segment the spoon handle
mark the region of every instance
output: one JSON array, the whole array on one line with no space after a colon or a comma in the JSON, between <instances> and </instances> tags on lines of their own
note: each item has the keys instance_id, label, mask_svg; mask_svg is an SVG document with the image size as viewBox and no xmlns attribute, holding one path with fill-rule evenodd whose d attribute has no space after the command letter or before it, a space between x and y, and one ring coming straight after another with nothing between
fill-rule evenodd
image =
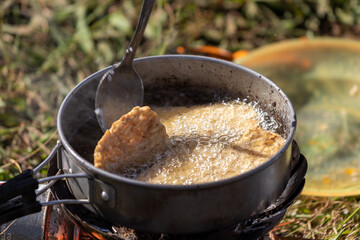
<instances>
[{"instance_id":1,"label":"spoon handle","mask_svg":"<svg viewBox=\"0 0 360 240\"><path fill-rule=\"evenodd\" d=\"M143 3L141 12L135 32L126 51L126 52L122 61L122 64L132 64L137 48L141 40L146 27L151 13L156 0L144 0Z\"/></svg>"}]
</instances>

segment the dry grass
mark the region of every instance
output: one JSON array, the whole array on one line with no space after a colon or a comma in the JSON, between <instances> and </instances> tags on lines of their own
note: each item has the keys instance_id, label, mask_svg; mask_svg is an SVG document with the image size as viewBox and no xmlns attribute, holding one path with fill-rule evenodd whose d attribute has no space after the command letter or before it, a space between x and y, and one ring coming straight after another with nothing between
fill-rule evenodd
<instances>
[{"instance_id":1,"label":"dry grass","mask_svg":"<svg viewBox=\"0 0 360 240\"><path fill-rule=\"evenodd\" d=\"M141 1L90 0L84 1L56 0L2 0L0 4L0 168L0 180L7 180L26 168L35 166L46 157L57 139L56 128L56 114L61 102L68 92L79 82L92 73L119 60L123 54L136 23ZM241 49L250 50L262 45L279 40L303 36L336 36L358 38L360 29L357 25L360 21L358 1L337 1L330 5L328 1L276 1L206 0L186 1L176 0L170 1L158 0L137 55L141 56L174 53L177 46L198 46L210 44L233 51ZM339 198L323 198L301 197L288 212L283 225L273 231L274 238L284 237L314 239L359 239L359 199L355 197Z\"/></svg>"},{"instance_id":2,"label":"dry grass","mask_svg":"<svg viewBox=\"0 0 360 240\"><path fill-rule=\"evenodd\" d=\"M288 211L282 225L277 227L272 233L276 236L281 236L294 238L317 239L360 239L360 226L359 222L360 218L360 201L357 197L337 198L323 198L317 197L301 196Z\"/></svg>"}]
</instances>

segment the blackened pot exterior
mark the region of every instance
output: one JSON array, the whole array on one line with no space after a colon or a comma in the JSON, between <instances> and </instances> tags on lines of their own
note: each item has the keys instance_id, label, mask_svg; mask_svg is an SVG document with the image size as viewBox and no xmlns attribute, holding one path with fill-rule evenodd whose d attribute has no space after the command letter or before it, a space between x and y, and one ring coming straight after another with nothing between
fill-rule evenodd
<instances>
[{"instance_id":1,"label":"blackened pot exterior","mask_svg":"<svg viewBox=\"0 0 360 240\"><path fill-rule=\"evenodd\" d=\"M92 149L81 147L88 144L94 145L101 136L102 132L97 125L94 106L95 92L101 77L110 67L93 74L81 82L71 91L63 102L58 115L58 130L62 146L58 157L59 165L65 172L78 173L87 173L91 179L67 179L68 185L74 195L78 199L90 199L92 204L86 207L114 224L130 227L140 231L157 232L164 232L174 234L187 234L211 231L229 226L248 218L263 210L279 197L286 185L290 174L290 167L291 145L296 126L296 116L290 101L280 88L260 74L236 64L216 59L196 56L174 55L165 55L138 59L134 63L134 67L143 80L145 91L155 91L164 86L184 86L189 89L200 88L226 94L231 97L245 98L258 101L266 111L281 117L277 119L283 124L283 134L287 140L282 149L272 158L256 168L238 176L216 182L184 186L162 185L151 184L125 178L97 168L92 164ZM79 133L78 129L84 124L90 122L91 129L84 133Z\"/></svg>"}]
</instances>

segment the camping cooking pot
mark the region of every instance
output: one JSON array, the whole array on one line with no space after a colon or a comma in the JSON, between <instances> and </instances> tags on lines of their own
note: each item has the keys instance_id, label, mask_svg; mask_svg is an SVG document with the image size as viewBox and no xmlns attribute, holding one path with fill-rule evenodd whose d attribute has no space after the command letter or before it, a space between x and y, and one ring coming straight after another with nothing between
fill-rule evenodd
<instances>
[{"instance_id":1,"label":"camping cooking pot","mask_svg":"<svg viewBox=\"0 0 360 240\"><path fill-rule=\"evenodd\" d=\"M57 154L58 166L64 172L68 187L77 200L94 213L113 224L130 227L140 231L161 232L176 234L184 234L206 232L230 226L240 221L250 218L266 208L278 198L287 184L290 174L291 146L296 126L296 116L290 100L279 87L262 75L239 65L221 60L206 57L183 55L164 55L135 59L134 67L143 80L145 92L144 105L189 105L207 103L226 98L237 98L258 101L264 110L269 113L281 123L281 135L286 138L286 142L279 152L263 164L243 174L220 181L190 185L160 185L147 183L119 176L95 167L93 163L93 150L103 133L97 122L95 112L95 93L99 82L104 73L114 66L109 67L91 75L78 84L65 98L59 110L57 121L59 140L51 155ZM42 167L45 162L37 167Z\"/></svg>"}]
</instances>

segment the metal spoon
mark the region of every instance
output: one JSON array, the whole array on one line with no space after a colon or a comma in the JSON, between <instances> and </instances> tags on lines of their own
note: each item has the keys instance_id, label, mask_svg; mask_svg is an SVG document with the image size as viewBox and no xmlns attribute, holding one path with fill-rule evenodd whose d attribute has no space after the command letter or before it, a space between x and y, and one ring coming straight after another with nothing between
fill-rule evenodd
<instances>
[{"instance_id":1,"label":"metal spoon","mask_svg":"<svg viewBox=\"0 0 360 240\"><path fill-rule=\"evenodd\" d=\"M143 105L143 95L144 97L143 83L140 77L133 68L133 60L138 46L141 40L150 16L155 0L144 0L139 20L136 29L124 56L121 62L115 65L108 71L104 75L100 81L96 92L95 105L95 112L100 126L104 132L111 127L112 123L117 120L123 115L129 112L133 107Z\"/></svg>"}]
</instances>

